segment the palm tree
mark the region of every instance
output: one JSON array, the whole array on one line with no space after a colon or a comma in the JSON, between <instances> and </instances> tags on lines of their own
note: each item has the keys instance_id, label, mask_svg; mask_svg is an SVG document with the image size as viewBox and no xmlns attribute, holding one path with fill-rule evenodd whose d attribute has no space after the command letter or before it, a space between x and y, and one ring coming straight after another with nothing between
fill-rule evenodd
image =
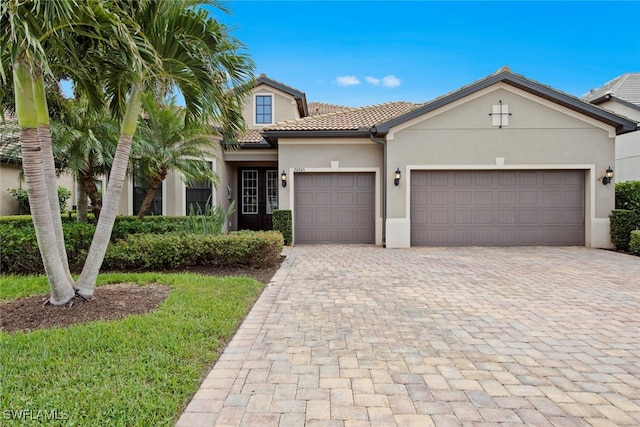
<instances>
[{"instance_id":1,"label":"palm tree","mask_svg":"<svg viewBox=\"0 0 640 427\"><path fill-rule=\"evenodd\" d=\"M111 97L111 105L118 117L122 117L121 132L103 202L103 210L82 272L76 283L77 293L89 299L94 293L96 279L103 261L117 212L131 150L132 139L136 129L144 91L167 93L176 88L183 94L185 101L185 121L205 123L211 119L225 124L225 133L232 135L242 129L244 124L241 118L242 100L250 86L246 84L253 79L253 64L247 56L239 52L241 44L230 35L228 29L209 16L207 11L198 7L204 3L217 6L216 2L195 0L173 0L123 3L124 12L140 26L140 31L153 50L146 59L145 67L132 67L117 54L104 55L106 87ZM247 88L240 91L234 88Z\"/></svg>"},{"instance_id":2,"label":"palm tree","mask_svg":"<svg viewBox=\"0 0 640 427\"><path fill-rule=\"evenodd\" d=\"M169 170L178 171L183 177L183 181L187 184L197 181L217 181L217 176L213 173L210 163L203 159L213 157L212 150L214 142L211 129L194 123L185 124L185 111L175 105L175 96L164 102L159 101L150 93L146 93L143 100L144 119L141 119L134 141L133 151L134 167L137 174L136 178L141 178L145 184L146 192L138 213L138 218L142 219L146 214L160 185L165 179Z\"/></svg>"},{"instance_id":3,"label":"palm tree","mask_svg":"<svg viewBox=\"0 0 640 427\"><path fill-rule=\"evenodd\" d=\"M223 123L227 117L236 117L240 108L240 99L244 94L229 90L252 79L252 62L238 51L241 47L229 34L226 28L207 16L207 12L196 8L203 3L217 5L213 2L189 0L124 2L97 0L78 2L67 0L25 2L21 0L3 0L0 4L0 75L4 84L8 82L7 71L12 70L16 112L20 127L23 167L37 238L51 289L51 304L64 304L76 294L88 298L93 295L96 280L111 233L126 173L132 139L140 110L143 92L147 89L168 89L176 85L186 97L187 121L215 117ZM103 205L103 209L83 272L75 285L69 273L59 217L53 208L56 193L55 180L51 178L54 168L44 83L44 75L72 77L78 89L90 95L88 99L97 100L97 87L104 87L110 97L112 110L123 122ZM227 128L234 132L243 125L235 119Z\"/></svg>"},{"instance_id":4,"label":"palm tree","mask_svg":"<svg viewBox=\"0 0 640 427\"><path fill-rule=\"evenodd\" d=\"M89 103L86 97L81 96L68 101L66 110L62 113L57 126L52 128L52 135L65 148L61 166L71 170L77 180L79 189L86 195L85 200L78 199L78 213L80 218L80 206L84 205L86 211L86 197L90 199L92 211L98 220L103 203L96 181L99 176L108 174L112 163L119 133L118 125L105 109L97 110L90 108Z\"/></svg>"}]
</instances>

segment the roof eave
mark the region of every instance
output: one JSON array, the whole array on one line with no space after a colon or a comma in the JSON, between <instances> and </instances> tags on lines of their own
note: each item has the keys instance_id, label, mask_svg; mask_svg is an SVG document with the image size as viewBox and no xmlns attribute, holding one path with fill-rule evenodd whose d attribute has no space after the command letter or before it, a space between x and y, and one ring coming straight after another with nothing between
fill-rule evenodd
<instances>
[{"instance_id":1,"label":"roof eave","mask_svg":"<svg viewBox=\"0 0 640 427\"><path fill-rule=\"evenodd\" d=\"M338 137L349 138L369 138L369 128L367 127L357 129L335 130L272 130L264 131L260 134L268 141L277 144L277 141L281 138L334 138Z\"/></svg>"}]
</instances>

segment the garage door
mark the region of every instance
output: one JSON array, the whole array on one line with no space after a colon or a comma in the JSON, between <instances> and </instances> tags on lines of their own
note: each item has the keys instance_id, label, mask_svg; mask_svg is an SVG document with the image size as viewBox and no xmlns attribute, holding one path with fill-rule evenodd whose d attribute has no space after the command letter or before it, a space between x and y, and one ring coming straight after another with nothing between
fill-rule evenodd
<instances>
[{"instance_id":1,"label":"garage door","mask_svg":"<svg viewBox=\"0 0 640 427\"><path fill-rule=\"evenodd\" d=\"M584 171L414 171L411 175L411 244L433 246L461 246L470 245L493 246L542 245L584 245Z\"/></svg>"},{"instance_id":2,"label":"garage door","mask_svg":"<svg viewBox=\"0 0 640 427\"><path fill-rule=\"evenodd\" d=\"M375 179L373 173L305 173L295 175L294 228L295 234L294 238L296 243L375 243L374 198Z\"/></svg>"}]
</instances>

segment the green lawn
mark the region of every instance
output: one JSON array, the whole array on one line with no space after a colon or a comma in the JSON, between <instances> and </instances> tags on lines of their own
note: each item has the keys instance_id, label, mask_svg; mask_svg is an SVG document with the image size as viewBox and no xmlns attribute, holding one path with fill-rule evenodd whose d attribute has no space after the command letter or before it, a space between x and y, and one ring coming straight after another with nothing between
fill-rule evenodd
<instances>
[{"instance_id":1,"label":"green lawn","mask_svg":"<svg viewBox=\"0 0 640 427\"><path fill-rule=\"evenodd\" d=\"M39 330L27 333L8 334L0 331L0 425L150 426L173 425L195 391L203 377L263 289L262 283L250 278L221 278L188 274L147 274L107 274L99 276L99 285L127 282L143 284L156 283L170 285L172 289L166 301L155 312L111 322L99 321L62 329ZM44 277L0 276L0 300L47 293L48 286Z\"/></svg>"}]
</instances>

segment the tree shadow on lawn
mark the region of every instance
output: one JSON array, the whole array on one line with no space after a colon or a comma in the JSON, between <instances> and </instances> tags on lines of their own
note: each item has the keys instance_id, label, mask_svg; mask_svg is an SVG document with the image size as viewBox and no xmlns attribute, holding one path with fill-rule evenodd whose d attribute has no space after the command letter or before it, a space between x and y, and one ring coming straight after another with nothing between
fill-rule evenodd
<instances>
[{"instance_id":1,"label":"tree shadow on lawn","mask_svg":"<svg viewBox=\"0 0 640 427\"><path fill-rule=\"evenodd\" d=\"M165 285L151 284L142 286L135 284L122 283L97 287L93 298L88 302L79 297L75 297L71 306L54 306L45 303L49 295L42 295L27 297L0 303L0 329L8 333L55 327L65 327L97 320L118 320L130 315L143 314L153 311L165 300L170 291L170 287ZM249 269L245 267L213 267L203 266L191 267L180 272L192 273L222 277L233 276L242 276L251 277L267 285L279 267L279 265L263 269ZM167 271L167 273L176 273L176 271Z\"/></svg>"}]
</instances>

